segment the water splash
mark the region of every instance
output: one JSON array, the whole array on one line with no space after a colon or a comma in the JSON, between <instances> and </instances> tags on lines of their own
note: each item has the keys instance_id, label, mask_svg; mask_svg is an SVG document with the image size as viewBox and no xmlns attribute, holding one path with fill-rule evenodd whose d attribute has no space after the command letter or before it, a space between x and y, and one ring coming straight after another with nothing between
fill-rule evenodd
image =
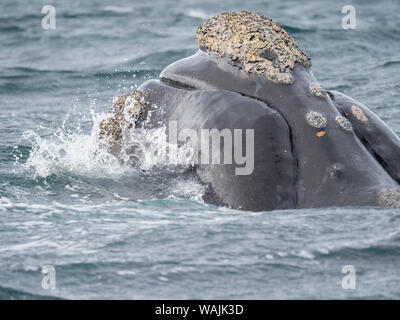
<instances>
[{"instance_id":1,"label":"water splash","mask_svg":"<svg viewBox=\"0 0 400 320\"><path fill-rule=\"evenodd\" d=\"M128 173L128 168L120 165L117 158L112 155L102 148L99 141L99 125L106 115L105 113L96 113L93 106L90 107L90 116L92 124L90 132L86 133L82 131L81 124L84 118L80 118L77 123L72 125L73 129L72 132L66 128L71 120L70 113L67 114L61 126L55 130L55 132L48 137L44 137L34 130L25 131L22 136L22 141L27 141L32 147L27 160L22 166L25 171L33 175L34 178L40 177L45 178L51 175L68 172L83 175L96 176L119 175ZM19 158L15 160L19 163Z\"/></svg>"},{"instance_id":2,"label":"water splash","mask_svg":"<svg viewBox=\"0 0 400 320\"><path fill-rule=\"evenodd\" d=\"M163 125L157 128L145 130L146 129L132 129L129 134L129 141L133 141L139 145L139 151L138 153L140 157L139 162L140 169L145 170L149 170L155 167L173 168L175 170L185 170L194 165L194 148L189 141L181 145L179 145L168 142L167 131L167 127ZM127 143L123 152L125 151L125 156L128 157L126 150L131 145Z\"/></svg>"},{"instance_id":3,"label":"water splash","mask_svg":"<svg viewBox=\"0 0 400 320\"><path fill-rule=\"evenodd\" d=\"M132 128L124 132L124 137L120 154L116 156L107 151L108 147L107 140L99 138L100 123L110 115L104 112L96 112L94 103L90 106L88 114L79 110L77 118L76 111L72 111L66 115L60 127L55 129L51 135L42 134L43 126L39 126L37 130L29 130L24 132L21 141L26 142L31 146L27 160L23 163L24 158L17 146L13 149L16 165L23 173L33 179L46 178L52 175L75 175L93 178L110 178L114 179L130 177L144 181L153 179L163 180L162 176L169 175L177 181L168 184L162 194L167 197L186 198L200 201L206 189L196 178L180 175L193 166L193 149L189 143L178 146L168 142L166 125L151 129ZM83 121L91 120L88 130L82 129ZM149 180L149 187L141 184L141 188L151 188L151 184ZM136 145L132 154L132 144ZM133 156L135 161L131 161Z\"/></svg>"}]
</instances>

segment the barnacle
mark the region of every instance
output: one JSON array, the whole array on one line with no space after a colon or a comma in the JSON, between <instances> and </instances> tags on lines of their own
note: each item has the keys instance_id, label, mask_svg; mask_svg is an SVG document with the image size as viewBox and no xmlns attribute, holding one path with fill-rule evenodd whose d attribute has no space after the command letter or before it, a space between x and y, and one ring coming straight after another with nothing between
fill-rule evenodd
<instances>
[{"instance_id":1,"label":"barnacle","mask_svg":"<svg viewBox=\"0 0 400 320\"><path fill-rule=\"evenodd\" d=\"M359 106L353 105L352 105L351 109L353 114L356 118L358 120L364 123L368 123L368 119L363 111Z\"/></svg>"},{"instance_id":2,"label":"barnacle","mask_svg":"<svg viewBox=\"0 0 400 320\"><path fill-rule=\"evenodd\" d=\"M326 91L322 86L320 83L316 82L311 82L313 83L310 83L309 87L311 94L315 96L320 98L324 98L326 95Z\"/></svg>"},{"instance_id":3,"label":"barnacle","mask_svg":"<svg viewBox=\"0 0 400 320\"><path fill-rule=\"evenodd\" d=\"M348 119L342 116L336 116L335 120L338 126L343 130L348 132L352 132L353 130L353 129L352 125Z\"/></svg>"},{"instance_id":4,"label":"barnacle","mask_svg":"<svg viewBox=\"0 0 400 320\"><path fill-rule=\"evenodd\" d=\"M143 119L146 110L145 105L146 107L145 97L144 93L136 89L133 93L122 96L114 105L111 110L110 115L107 119L103 120L100 125L100 129L99 138L111 138L118 143L122 138L123 130L124 126L129 128L139 121Z\"/></svg>"},{"instance_id":5,"label":"barnacle","mask_svg":"<svg viewBox=\"0 0 400 320\"><path fill-rule=\"evenodd\" d=\"M311 63L308 57L299 49L297 44L291 36L276 23L264 16L243 11L238 13L233 12L220 14L207 20L197 29L196 38L201 48L210 52L222 58L227 58L230 64L243 68L248 74L263 75L268 79L276 83L290 83L294 82L292 74L295 63L301 63L306 67L310 67Z\"/></svg>"},{"instance_id":6,"label":"barnacle","mask_svg":"<svg viewBox=\"0 0 400 320\"><path fill-rule=\"evenodd\" d=\"M306 120L309 125L315 128L316 128L320 129L325 127L327 122L326 118L320 113L315 111L311 111L306 114Z\"/></svg>"},{"instance_id":7,"label":"barnacle","mask_svg":"<svg viewBox=\"0 0 400 320\"><path fill-rule=\"evenodd\" d=\"M392 208L400 208L400 189L396 188L385 188L381 190L380 190L378 194L378 200L380 205L385 207Z\"/></svg>"}]
</instances>

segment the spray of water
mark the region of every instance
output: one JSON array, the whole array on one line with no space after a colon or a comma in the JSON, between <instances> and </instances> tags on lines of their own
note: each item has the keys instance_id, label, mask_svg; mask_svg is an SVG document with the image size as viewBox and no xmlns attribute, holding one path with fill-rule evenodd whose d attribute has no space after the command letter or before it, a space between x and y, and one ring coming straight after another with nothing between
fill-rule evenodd
<instances>
[{"instance_id":1,"label":"spray of water","mask_svg":"<svg viewBox=\"0 0 400 320\"><path fill-rule=\"evenodd\" d=\"M24 133L22 139L29 142L32 146L29 156L23 167L37 177L45 178L52 174L57 174L61 172L72 172L76 174L87 175L113 175L126 173L127 168L122 167L114 156L110 154L103 148L99 148L99 124L106 115L103 113L95 113L92 108L91 115L93 125L90 132L85 133L80 130L80 123L77 124L77 128L72 132L66 129L66 124L70 115L67 115L62 125L49 137L41 137L35 130L29 130Z\"/></svg>"},{"instance_id":2,"label":"spray of water","mask_svg":"<svg viewBox=\"0 0 400 320\"><path fill-rule=\"evenodd\" d=\"M13 150L17 165L27 174L35 178L46 178L52 175L65 174L70 174L93 177L109 177L113 178L130 176L150 171L155 167L176 172L182 172L186 170L193 164L192 157L193 152L189 143L179 146L168 143L166 133L166 127L162 126L152 129L146 129L133 128L128 132L124 133L128 136L124 139L130 143L123 144L121 153L117 157L108 152L104 140L99 138L100 124L109 114L102 112L96 112L94 106L91 105L89 115L91 125L90 129L85 131L81 127L81 123L85 117L74 117L68 113L60 126L50 135L40 134L39 130L29 130L24 132L22 140L32 146L26 162L22 160L17 147ZM192 199L200 200L205 189L198 181L179 179L170 194L177 197L183 195ZM132 141L135 145L135 162L128 161L132 156ZM75 124L71 118L78 118Z\"/></svg>"}]
</instances>

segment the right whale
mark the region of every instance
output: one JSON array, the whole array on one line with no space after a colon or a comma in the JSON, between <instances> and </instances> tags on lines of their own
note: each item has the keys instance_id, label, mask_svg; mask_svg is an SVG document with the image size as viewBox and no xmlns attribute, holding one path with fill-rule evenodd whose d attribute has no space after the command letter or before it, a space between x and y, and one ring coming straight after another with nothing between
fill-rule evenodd
<instances>
[{"instance_id":1,"label":"right whale","mask_svg":"<svg viewBox=\"0 0 400 320\"><path fill-rule=\"evenodd\" d=\"M243 11L238 13L223 13L209 19L198 28L196 36L200 49L196 54L171 64L162 71L158 80L149 80L131 95L126 95L113 110L109 120L103 123L101 137L108 140L111 152L118 156L127 149L121 128L127 124L146 129L156 127L169 121L176 121L178 129L254 129L254 169L250 175L237 175L235 169L241 164L198 164L194 168L201 180L209 186L212 193L211 202L235 208L255 211L264 210L342 206L380 206L396 208L400 207L400 139L389 127L364 105L338 92L325 90L317 81L311 71L311 61L298 47L294 39L275 23L261 15ZM124 112L124 98L137 97L134 107L141 112ZM217 146L223 149L225 144L222 138Z\"/></svg>"}]
</instances>

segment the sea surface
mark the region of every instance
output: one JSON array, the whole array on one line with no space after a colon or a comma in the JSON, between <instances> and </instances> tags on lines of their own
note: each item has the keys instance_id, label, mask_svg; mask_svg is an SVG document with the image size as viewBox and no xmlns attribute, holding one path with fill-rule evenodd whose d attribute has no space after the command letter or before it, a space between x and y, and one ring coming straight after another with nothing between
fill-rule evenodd
<instances>
[{"instance_id":1,"label":"sea surface","mask_svg":"<svg viewBox=\"0 0 400 320\"><path fill-rule=\"evenodd\" d=\"M185 174L183 169L166 166L153 166L150 159L145 170L120 165L116 159L98 149L97 136L99 120L110 107L114 99L132 90L148 79L157 77L164 66L198 51L195 35L196 27L209 17L224 11L247 10L264 14L280 24L295 37L301 47L312 59L314 74L326 88L340 91L366 104L399 134L400 124L400 3L396 1L215 1L130 1L124 0L104 1L0 0L0 299L167 299L385 299L400 299L400 211L395 209L369 208L332 208L254 213L213 206L200 201L205 189L193 175ZM342 29L342 7L347 3L356 8L356 30ZM42 29L42 6L51 4L56 8L56 30ZM355 272L355 289L345 289L347 284L343 268L350 265Z\"/></svg>"}]
</instances>

